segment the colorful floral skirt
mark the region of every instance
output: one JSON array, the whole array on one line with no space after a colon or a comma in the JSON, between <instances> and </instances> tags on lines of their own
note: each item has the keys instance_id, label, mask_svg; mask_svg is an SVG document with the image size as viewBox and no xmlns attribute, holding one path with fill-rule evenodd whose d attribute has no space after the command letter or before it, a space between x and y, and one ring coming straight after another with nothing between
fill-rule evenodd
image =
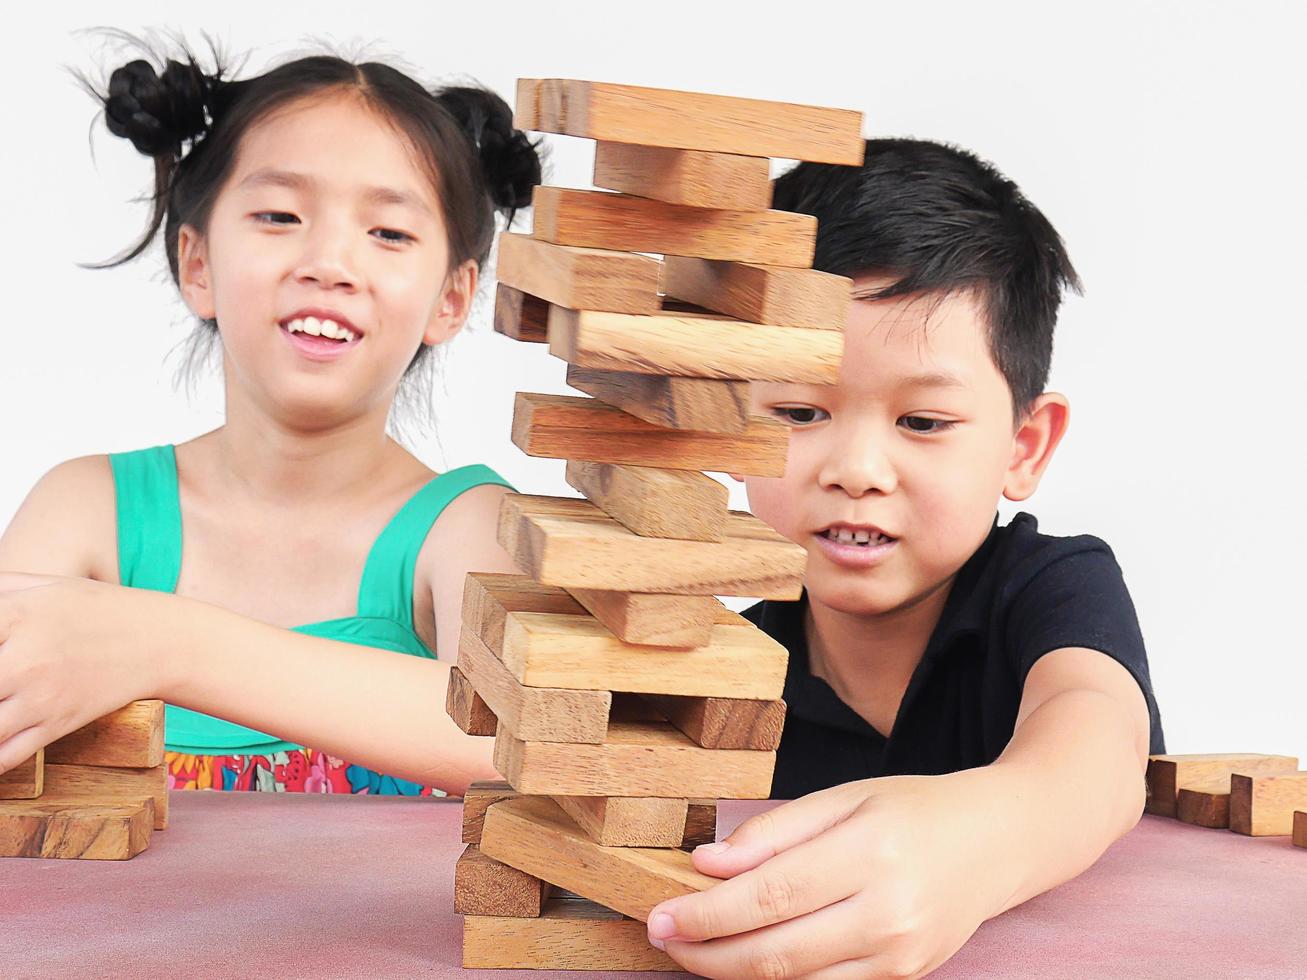
<instances>
[{"instance_id":1,"label":"colorful floral skirt","mask_svg":"<svg viewBox=\"0 0 1307 980\"><path fill-rule=\"evenodd\" d=\"M372 795L445 796L443 791L378 773L311 749L302 748L268 755L200 755L166 752L169 790L215 790L363 794Z\"/></svg>"}]
</instances>

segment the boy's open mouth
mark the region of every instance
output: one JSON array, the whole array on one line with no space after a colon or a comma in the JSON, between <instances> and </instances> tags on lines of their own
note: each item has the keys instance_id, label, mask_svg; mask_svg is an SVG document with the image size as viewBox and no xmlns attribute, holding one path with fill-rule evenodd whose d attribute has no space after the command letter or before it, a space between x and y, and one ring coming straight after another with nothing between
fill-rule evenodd
<instances>
[{"instance_id":1,"label":"boy's open mouth","mask_svg":"<svg viewBox=\"0 0 1307 980\"><path fill-rule=\"evenodd\" d=\"M818 532L818 536L838 544L869 548L897 540L874 527L866 526L834 525L826 529Z\"/></svg>"}]
</instances>

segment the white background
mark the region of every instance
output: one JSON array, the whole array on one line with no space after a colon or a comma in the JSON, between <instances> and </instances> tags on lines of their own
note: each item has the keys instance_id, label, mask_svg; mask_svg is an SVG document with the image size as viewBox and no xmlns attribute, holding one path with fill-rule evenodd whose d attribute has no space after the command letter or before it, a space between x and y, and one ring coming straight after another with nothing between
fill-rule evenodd
<instances>
[{"instance_id":1,"label":"white background","mask_svg":"<svg viewBox=\"0 0 1307 980\"><path fill-rule=\"evenodd\" d=\"M1303 505L1306 339L1301 289L1305 254L1303 9L1299 3L817 3L387 4L349 3L29 4L0 40L3 316L0 320L0 521L7 522L34 481L50 466L72 456L181 441L221 422L219 390L212 376L190 396L174 387L175 347L190 328L158 256L117 271L90 272L75 264L112 255L140 229L145 211L128 200L147 186L149 162L90 122L95 110L65 67L97 68L98 44L73 30L96 26L206 30L257 68L321 39L403 59L430 81L470 74L510 98L516 76L580 77L852 108L865 112L867 134L929 136L970 147L1016 180L1062 233L1088 292L1063 307L1052 382L1073 401L1073 425L1041 490L1027 505L1048 533L1097 533L1114 546L1139 609L1171 751L1292 751L1307 759L1307 647L1301 629L1307 526ZM528 460L508 440L513 390L562 391L563 366L538 347L514 344L489 331L487 301L468 335L452 345L437 402L438 432L410 442L436 468L485 461L531 492L566 493L561 462ZM591 143L551 136L554 182L587 187Z\"/></svg>"}]
</instances>

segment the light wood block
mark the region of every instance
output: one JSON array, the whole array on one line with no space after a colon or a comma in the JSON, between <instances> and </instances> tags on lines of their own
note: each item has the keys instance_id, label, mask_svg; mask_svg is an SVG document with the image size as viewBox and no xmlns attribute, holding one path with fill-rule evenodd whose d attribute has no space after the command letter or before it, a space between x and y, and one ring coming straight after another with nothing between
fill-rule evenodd
<instances>
[{"instance_id":1,"label":"light wood block","mask_svg":"<svg viewBox=\"0 0 1307 980\"><path fill-rule=\"evenodd\" d=\"M537 582L566 588L692 595L733 595L790 600L800 597L806 552L751 515L732 511L721 542L712 543L639 537L586 500L508 494L501 506L498 541Z\"/></svg>"},{"instance_id":2,"label":"light wood block","mask_svg":"<svg viewBox=\"0 0 1307 980\"><path fill-rule=\"evenodd\" d=\"M446 699L446 712L464 733L477 736L494 736L497 725L497 716L481 697L467 677L458 666L451 667Z\"/></svg>"},{"instance_id":3,"label":"light wood block","mask_svg":"<svg viewBox=\"0 0 1307 980\"><path fill-rule=\"evenodd\" d=\"M593 842L608 846L679 847L684 839L688 803L683 799L650 797L646 798L614 797L556 796L554 801Z\"/></svg>"},{"instance_id":4,"label":"light wood block","mask_svg":"<svg viewBox=\"0 0 1307 980\"><path fill-rule=\"evenodd\" d=\"M166 767L138 768L116 768L78 765L45 765L45 789L41 798L43 802L82 805L104 805L133 804L148 799L153 801L154 831L167 829L169 814L169 796Z\"/></svg>"},{"instance_id":5,"label":"light wood block","mask_svg":"<svg viewBox=\"0 0 1307 980\"><path fill-rule=\"evenodd\" d=\"M702 797L741 799L766 799L770 792L776 753L741 750L703 749L667 723L612 723L604 745L565 745L560 743L524 742L502 725L495 744L495 766L520 793L555 796ZM553 882L571 888L566 882Z\"/></svg>"},{"instance_id":6,"label":"light wood block","mask_svg":"<svg viewBox=\"0 0 1307 980\"><path fill-rule=\"evenodd\" d=\"M712 799L693 799L688 801L686 826L681 848L691 850L702 844L713 843L716 839L717 803Z\"/></svg>"},{"instance_id":7,"label":"light wood block","mask_svg":"<svg viewBox=\"0 0 1307 980\"><path fill-rule=\"evenodd\" d=\"M1298 769L1298 761L1296 757L1278 755L1234 754L1150 755L1147 771L1148 800L1146 806L1146 813L1175 817L1178 790L1184 783L1216 776L1227 776L1236 770L1246 772L1273 772Z\"/></svg>"},{"instance_id":8,"label":"light wood block","mask_svg":"<svg viewBox=\"0 0 1307 980\"><path fill-rule=\"evenodd\" d=\"M515 122L517 128L607 141L840 164L861 165L865 153L861 113L856 111L571 79L518 79Z\"/></svg>"},{"instance_id":9,"label":"light wood block","mask_svg":"<svg viewBox=\"0 0 1307 980\"><path fill-rule=\"evenodd\" d=\"M603 743L607 733L612 694L606 690L575 690L524 686L475 632L465 625L461 634L457 669L463 671L500 721L523 738L535 741L552 741L572 743Z\"/></svg>"},{"instance_id":10,"label":"light wood block","mask_svg":"<svg viewBox=\"0 0 1307 980\"><path fill-rule=\"evenodd\" d=\"M496 272L499 282L548 302L571 308L637 313L652 313L660 308L660 265L659 260L632 252L582 248L553 244L525 235L506 232L500 236Z\"/></svg>"},{"instance_id":11,"label":"light wood block","mask_svg":"<svg viewBox=\"0 0 1307 980\"><path fill-rule=\"evenodd\" d=\"M1294 846L1307 848L1307 811L1298 810L1294 812L1293 825L1292 842Z\"/></svg>"},{"instance_id":12,"label":"light wood block","mask_svg":"<svg viewBox=\"0 0 1307 980\"><path fill-rule=\"evenodd\" d=\"M461 841L467 844L479 844L481 837L485 813L489 806L506 799L515 799L520 795L505 781L474 781L468 788L464 796L462 816Z\"/></svg>"},{"instance_id":13,"label":"light wood block","mask_svg":"<svg viewBox=\"0 0 1307 980\"><path fill-rule=\"evenodd\" d=\"M746 432L740 435L674 430L656 426L593 398L517 392L511 440L530 456L595 461L694 471L711 470L761 476L783 476L790 430L778 420L753 418Z\"/></svg>"},{"instance_id":14,"label":"light wood block","mask_svg":"<svg viewBox=\"0 0 1307 980\"><path fill-rule=\"evenodd\" d=\"M1183 784L1177 792L1176 807L1176 816L1181 822L1208 828L1225 828L1229 827L1230 775L1212 777Z\"/></svg>"},{"instance_id":15,"label":"light wood block","mask_svg":"<svg viewBox=\"0 0 1307 980\"><path fill-rule=\"evenodd\" d=\"M46 746L46 762L54 764L73 764L116 767L150 768L164 764L164 703L160 700L144 700L131 703Z\"/></svg>"},{"instance_id":16,"label":"light wood block","mask_svg":"<svg viewBox=\"0 0 1307 980\"><path fill-rule=\"evenodd\" d=\"M644 921L653 907L663 900L700 891L719 881L694 870L689 855L677 849L608 847L593 843L550 799L521 798L496 804L487 812L481 846L482 852L520 870L577 893L624 914Z\"/></svg>"},{"instance_id":17,"label":"light wood block","mask_svg":"<svg viewBox=\"0 0 1307 980\"><path fill-rule=\"evenodd\" d=\"M746 700L709 697L682 697L659 695L643 695L663 717L701 747L719 749L748 749L775 752L779 747L786 711L785 701L779 700Z\"/></svg>"},{"instance_id":18,"label":"light wood block","mask_svg":"<svg viewBox=\"0 0 1307 980\"><path fill-rule=\"evenodd\" d=\"M704 646L710 642L712 628L724 606L712 596L683 596L577 589L570 594L622 642L630 644L683 648Z\"/></svg>"},{"instance_id":19,"label":"light wood block","mask_svg":"<svg viewBox=\"0 0 1307 980\"><path fill-rule=\"evenodd\" d=\"M44 781L44 750L38 750L34 756L10 770L0 775L0 800L28 800L42 796Z\"/></svg>"},{"instance_id":20,"label":"light wood block","mask_svg":"<svg viewBox=\"0 0 1307 980\"><path fill-rule=\"evenodd\" d=\"M469 916L463 920L463 964L464 968L599 971L681 971L680 965L648 943L645 924L583 899L561 898L547 900L541 917L528 919Z\"/></svg>"},{"instance_id":21,"label":"light wood block","mask_svg":"<svg viewBox=\"0 0 1307 980\"><path fill-rule=\"evenodd\" d=\"M826 330L844 330L851 306L852 279L810 269L791 269L668 255L663 265L663 287L666 295L742 320L769 325Z\"/></svg>"},{"instance_id":22,"label":"light wood block","mask_svg":"<svg viewBox=\"0 0 1307 980\"><path fill-rule=\"evenodd\" d=\"M1288 836L1293 832L1293 813L1297 810L1307 808L1307 772L1280 773L1274 774L1241 772L1232 773L1229 807L1229 826L1232 831L1250 836Z\"/></svg>"},{"instance_id":23,"label":"light wood block","mask_svg":"<svg viewBox=\"0 0 1307 980\"><path fill-rule=\"evenodd\" d=\"M146 849L149 845L155 818L152 799L129 804L61 804L42 800L0 802L0 857L107 860L127 860Z\"/></svg>"},{"instance_id":24,"label":"light wood block","mask_svg":"<svg viewBox=\"0 0 1307 980\"><path fill-rule=\"evenodd\" d=\"M596 145L592 184L598 187L685 206L743 211L766 211L771 206L770 162L768 158L599 141Z\"/></svg>"},{"instance_id":25,"label":"light wood block","mask_svg":"<svg viewBox=\"0 0 1307 980\"><path fill-rule=\"evenodd\" d=\"M550 305L547 301L502 283L497 284L494 317L494 328L496 332L518 341L536 343L548 343L547 323Z\"/></svg>"},{"instance_id":26,"label":"light wood block","mask_svg":"<svg viewBox=\"0 0 1307 980\"><path fill-rule=\"evenodd\" d=\"M833 385L837 383L844 342L843 332L750 323L709 314L663 312L649 316L572 310L551 305L548 326L550 353L577 367L657 375Z\"/></svg>"},{"instance_id":27,"label":"light wood block","mask_svg":"<svg viewBox=\"0 0 1307 980\"><path fill-rule=\"evenodd\" d=\"M782 211L742 211L687 207L624 194L539 185L533 190L534 238L556 244L622 251L683 255L786 267L809 268L814 258L817 222L814 216Z\"/></svg>"},{"instance_id":28,"label":"light wood block","mask_svg":"<svg viewBox=\"0 0 1307 980\"><path fill-rule=\"evenodd\" d=\"M749 383L740 381L649 375L631 372L588 369L568 364L566 384L659 427L739 435L747 431L751 420Z\"/></svg>"},{"instance_id":29,"label":"light wood block","mask_svg":"<svg viewBox=\"0 0 1307 980\"><path fill-rule=\"evenodd\" d=\"M569 593L560 588L543 585L526 575L470 572L466 580L461 620L463 628L478 634L497 657L502 648L508 612L542 612L563 615L585 616L585 609Z\"/></svg>"},{"instance_id":30,"label":"light wood block","mask_svg":"<svg viewBox=\"0 0 1307 980\"><path fill-rule=\"evenodd\" d=\"M632 532L642 536L714 542L722 540L729 513L729 495L725 485L699 472L576 460L569 460L566 469L566 482Z\"/></svg>"},{"instance_id":31,"label":"light wood block","mask_svg":"<svg viewBox=\"0 0 1307 980\"><path fill-rule=\"evenodd\" d=\"M500 916L522 918L538 917L542 912L548 890L546 883L537 878L495 860L482 853L477 844L467 844L455 867L454 890L454 912L461 915Z\"/></svg>"}]
</instances>

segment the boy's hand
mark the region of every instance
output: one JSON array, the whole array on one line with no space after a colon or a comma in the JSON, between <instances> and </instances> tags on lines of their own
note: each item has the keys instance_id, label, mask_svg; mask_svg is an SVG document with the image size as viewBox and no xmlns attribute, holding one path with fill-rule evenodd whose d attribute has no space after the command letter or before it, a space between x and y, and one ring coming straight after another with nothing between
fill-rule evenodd
<instances>
[{"instance_id":1,"label":"boy's hand","mask_svg":"<svg viewBox=\"0 0 1307 980\"><path fill-rule=\"evenodd\" d=\"M649 938L686 968L709 977L820 978L917 977L934 969L960 948L982 922L1004 909L1015 890L1015 869L1007 863L999 831L1006 831L1008 846L1016 845L1004 811L1006 794L996 770L976 769L943 776L882 778L851 783L818 792L748 820L723 842L701 846L693 854L699 871L730 880L698 894L670 900L654 908L648 920Z\"/></svg>"}]
</instances>

